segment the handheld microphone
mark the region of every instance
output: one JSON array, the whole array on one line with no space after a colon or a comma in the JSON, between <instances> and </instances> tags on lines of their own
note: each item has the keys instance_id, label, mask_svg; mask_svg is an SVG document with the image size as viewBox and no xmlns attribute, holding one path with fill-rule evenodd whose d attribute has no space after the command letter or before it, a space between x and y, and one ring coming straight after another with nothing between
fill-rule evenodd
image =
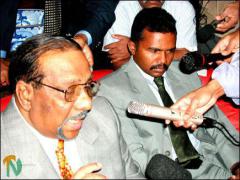
<instances>
[{"instance_id":1,"label":"handheld microphone","mask_svg":"<svg viewBox=\"0 0 240 180\"><path fill-rule=\"evenodd\" d=\"M157 154L152 157L147 166L146 169L145 175L147 179L192 179L192 177L191 173L182 167L174 161L166 156L165 156L161 154Z\"/></svg>"},{"instance_id":2,"label":"handheld microphone","mask_svg":"<svg viewBox=\"0 0 240 180\"><path fill-rule=\"evenodd\" d=\"M209 24L208 24L205 26L199 29L198 34L197 32L197 36L198 42L203 43L205 43L207 41L214 35L216 27L218 26L216 25L224 21L225 19L221 20L214 20Z\"/></svg>"},{"instance_id":3,"label":"handheld microphone","mask_svg":"<svg viewBox=\"0 0 240 180\"><path fill-rule=\"evenodd\" d=\"M219 60L223 60L232 56L232 53L226 56L224 56L220 53L212 54L200 54L199 52L195 51L193 52L189 52L183 56L180 60L179 67L182 72L186 74L190 74L196 71L206 68L210 67L209 63L218 61Z\"/></svg>"},{"instance_id":4,"label":"handheld microphone","mask_svg":"<svg viewBox=\"0 0 240 180\"><path fill-rule=\"evenodd\" d=\"M153 105L141 103L139 102L131 101L128 106L128 111L129 113L138 115L156 118L165 120L165 119L174 121L177 120L182 120L182 113L179 111L164 107ZM191 121L197 125L200 125L203 121L203 116L199 114L198 115L196 114L189 120Z\"/></svg>"}]
</instances>

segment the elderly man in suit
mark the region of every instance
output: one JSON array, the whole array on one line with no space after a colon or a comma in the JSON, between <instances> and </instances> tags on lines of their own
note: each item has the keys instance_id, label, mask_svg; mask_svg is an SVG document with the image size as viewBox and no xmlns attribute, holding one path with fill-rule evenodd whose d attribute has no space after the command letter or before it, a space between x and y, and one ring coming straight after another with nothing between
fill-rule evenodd
<instances>
[{"instance_id":1,"label":"elderly man in suit","mask_svg":"<svg viewBox=\"0 0 240 180\"><path fill-rule=\"evenodd\" d=\"M171 158L190 171L193 178L208 179L216 178L217 179L227 178L231 176L230 168L239 160L239 148L231 143L221 132L214 128L199 128L193 132L188 131L185 129L176 128L171 124L166 127L164 121L159 119L153 119L127 114L126 110L130 101L138 101L159 106L170 106L175 101L191 90L201 86L201 82L196 73L190 75L186 75L180 72L178 66L178 62L173 61L174 53L176 46L176 34L175 21L172 16L162 9L158 8L148 8L139 12L134 21L131 32L131 40L128 45L132 55L131 60L125 65L117 71L104 78L101 82L100 91L97 93L106 97L113 105L119 116L123 135L128 145L133 158L141 165L144 172L147 164L153 155L160 153L165 155ZM224 115L217 107L213 107L204 115L224 124L224 125L237 140L239 135L235 129ZM175 134L178 139L174 138L174 132L178 131L182 131Z\"/></svg>"},{"instance_id":2,"label":"elderly man in suit","mask_svg":"<svg viewBox=\"0 0 240 180\"><path fill-rule=\"evenodd\" d=\"M36 179L53 178L75 178L80 179L88 178L92 179L97 178L138 178L142 177L141 170L132 160L125 142L121 134L118 118L110 103L102 97L97 97L92 99L97 89L97 84L91 80L91 73L89 64L84 55L79 45L73 41L60 37L53 37L43 34L32 38L20 45L13 57L13 61L10 63L9 76L11 86L14 93L14 97L6 110L1 116L1 178L32 178Z\"/></svg>"}]
</instances>

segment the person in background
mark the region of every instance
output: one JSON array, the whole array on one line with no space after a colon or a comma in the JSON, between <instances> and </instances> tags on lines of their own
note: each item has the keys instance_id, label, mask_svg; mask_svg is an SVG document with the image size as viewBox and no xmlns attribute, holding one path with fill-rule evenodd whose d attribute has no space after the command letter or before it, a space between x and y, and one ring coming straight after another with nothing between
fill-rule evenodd
<instances>
[{"instance_id":1,"label":"person in background","mask_svg":"<svg viewBox=\"0 0 240 180\"><path fill-rule=\"evenodd\" d=\"M193 179L226 179L232 175L230 168L239 160L239 148L230 142L222 133L215 129L209 128L200 128L193 132L182 128L174 128L171 124L166 126L163 120L126 113L130 101L134 101L161 106L170 107L172 103L187 93L201 86L201 82L196 72L189 75L183 74L179 69L179 61L173 61L174 54L176 46L176 22L171 15L161 8L145 8L138 13L134 20L131 32L131 40L128 44L132 56L129 62L116 71L100 80L101 85L98 94L107 98L111 103L119 116L123 135L129 147L133 159L139 163L143 172L150 159L156 154L162 154L176 161L183 167L191 172ZM206 117L212 118L224 124L234 138L239 139L239 134L222 112L215 106L206 113ZM192 156L182 157L184 151ZM232 154L228 157L226 154Z\"/></svg>"},{"instance_id":2,"label":"person in background","mask_svg":"<svg viewBox=\"0 0 240 180\"><path fill-rule=\"evenodd\" d=\"M111 61L116 69L125 63L130 60L130 54L127 45L130 36L132 24L135 16L141 9L146 8L157 7L161 7L171 14L175 18L176 22L177 32L178 30L177 40L176 51L174 55L174 59L179 59L186 53L190 51L197 51L196 28L195 11L193 7L190 2L186 1L173 1L151 0L144 1L140 0L138 1L121 1L118 5L115 11L116 20L112 26L108 31L104 38L103 46L103 50L106 50Z\"/></svg>"},{"instance_id":3,"label":"person in background","mask_svg":"<svg viewBox=\"0 0 240 180\"><path fill-rule=\"evenodd\" d=\"M9 77L11 88L14 94L8 107L1 115L1 160L4 164L1 165L1 178L15 178L16 176L9 168L8 160L10 155L16 157L18 166L21 164L21 168L17 178L50 179L111 179L142 178L143 176L139 167L132 159L125 142L121 134L118 118L110 103L103 97L94 97L98 89L98 84L92 81L90 66L80 47L76 42L58 36L54 37L45 34L41 34L28 39L19 46L14 54L9 69Z\"/></svg>"},{"instance_id":4,"label":"person in background","mask_svg":"<svg viewBox=\"0 0 240 180\"><path fill-rule=\"evenodd\" d=\"M62 25L61 34L73 36L76 41L81 45L86 56L92 67L94 63L93 60L93 56L91 51L88 45L92 45L92 48L99 46L101 40L107 31L115 20L115 16L114 11L119 1L117 0L106 0L100 1L88 0L83 3L76 1L61 0L62 16ZM8 72L10 47L12 37L15 30L16 17L18 5L20 2L24 4L24 0L5 0L1 2L0 11L0 54L1 76L0 86L5 86L9 84L7 73ZM80 12L85 18L78 16L79 11L73 11L73 7L78 7L79 4L83 6L84 4L84 14ZM42 1L33 0L38 3L38 2L42 3ZM72 23L72 19L77 20ZM75 18L78 17L79 19Z\"/></svg>"},{"instance_id":5,"label":"person in background","mask_svg":"<svg viewBox=\"0 0 240 180\"><path fill-rule=\"evenodd\" d=\"M187 120L190 118L196 113L204 114L208 110L212 107L221 96L225 94L226 96L231 98L235 104L239 105L239 97L240 99L239 90L239 30L231 33L222 38L217 44L212 51L212 53L220 53L224 55L227 55L231 53L234 53L231 58L225 61L219 61L219 66L213 71L212 78L206 85L189 93L185 95L176 102L171 108L177 109L183 112L184 117L184 121L173 122L177 126L183 126L187 128L191 127L192 129L196 129L197 125L192 122ZM169 124L169 121L165 122Z\"/></svg>"},{"instance_id":6,"label":"person in background","mask_svg":"<svg viewBox=\"0 0 240 180\"><path fill-rule=\"evenodd\" d=\"M0 30L0 76L0 87L5 86L9 84L8 77L8 71L9 61L5 59L8 57L8 56L10 49L11 42L12 36L15 30L16 17L17 13L17 7L19 0L3 0L2 2L1 0L0 13L0 25L1 23Z\"/></svg>"}]
</instances>

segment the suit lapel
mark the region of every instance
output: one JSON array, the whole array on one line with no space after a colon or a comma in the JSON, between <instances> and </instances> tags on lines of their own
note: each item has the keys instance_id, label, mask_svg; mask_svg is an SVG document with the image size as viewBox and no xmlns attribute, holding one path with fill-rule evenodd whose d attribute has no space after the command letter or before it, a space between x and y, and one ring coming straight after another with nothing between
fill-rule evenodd
<instances>
[{"instance_id":1,"label":"suit lapel","mask_svg":"<svg viewBox=\"0 0 240 180\"><path fill-rule=\"evenodd\" d=\"M21 160L23 166L21 176L26 177L52 178L59 178L55 170L49 160L46 154L42 148L38 140L27 126L23 121L24 121L15 108L13 103L14 99L13 97L9 105L9 106L4 114L7 114L2 119L9 142L8 142L15 156Z\"/></svg>"},{"instance_id":2,"label":"suit lapel","mask_svg":"<svg viewBox=\"0 0 240 180\"><path fill-rule=\"evenodd\" d=\"M179 71L179 67L178 66L179 62L173 61L170 66L167 72L166 73L166 77L167 81L171 88L175 98L177 100L189 92L193 89L195 89L199 86L201 85L200 79L197 83L196 80L199 79L195 77L198 75L194 74L192 76L186 75L184 74Z\"/></svg>"},{"instance_id":3,"label":"suit lapel","mask_svg":"<svg viewBox=\"0 0 240 180\"><path fill-rule=\"evenodd\" d=\"M135 60L131 59L128 65L124 71L125 71L126 75L130 82L130 86L132 87L133 94L135 94L135 99L136 99L140 102L152 104L159 104L156 99L150 88L147 85L146 87L147 82L143 83L142 82L142 81L146 81L144 77L142 75L140 71L139 71L134 63L134 61Z\"/></svg>"},{"instance_id":4,"label":"suit lapel","mask_svg":"<svg viewBox=\"0 0 240 180\"><path fill-rule=\"evenodd\" d=\"M98 113L96 113L96 110L93 105L93 108L89 114L87 116L83 123L83 125L80 131L78 136L76 138L77 145L78 151L80 155L80 158L83 163L83 165L87 164L90 162L95 162L96 158L96 153L97 149L96 148L95 150L93 145L97 140L100 134L99 135L100 131L99 128L97 125L98 123L93 121L97 121L99 117L100 118Z\"/></svg>"}]
</instances>

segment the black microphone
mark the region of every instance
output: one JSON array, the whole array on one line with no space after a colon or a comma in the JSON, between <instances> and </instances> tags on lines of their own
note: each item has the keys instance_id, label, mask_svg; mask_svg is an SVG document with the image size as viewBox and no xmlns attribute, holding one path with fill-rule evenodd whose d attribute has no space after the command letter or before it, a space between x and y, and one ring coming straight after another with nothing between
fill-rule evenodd
<instances>
[{"instance_id":1,"label":"black microphone","mask_svg":"<svg viewBox=\"0 0 240 180\"><path fill-rule=\"evenodd\" d=\"M195 51L193 52L189 52L183 56L180 60L179 67L182 72L186 74L189 74L202 69L207 68L212 66L210 65L209 64L209 63L218 61L219 60L223 60L232 56L232 53L226 56L224 56L220 53L212 54L200 54L199 52Z\"/></svg>"},{"instance_id":2,"label":"black microphone","mask_svg":"<svg viewBox=\"0 0 240 180\"><path fill-rule=\"evenodd\" d=\"M192 179L192 177L191 173L182 167L176 162L166 156L165 156L161 154L157 154L153 156L147 166L146 169L145 175L147 179Z\"/></svg>"},{"instance_id":3,"label":"black microphone","mask_svg":"<svg viewBox=\"0 0 240 180\"><path fill-rule=\"evenodd\" d=\"M205 26L199 29L198 34L197 32L197 36L198 42L203 43L205 43L207 41L214 35L217 24L218 24L224 21L224 19L222 20L214 20L209 24L208 24Z\"/></svg>"}]
</instances>

